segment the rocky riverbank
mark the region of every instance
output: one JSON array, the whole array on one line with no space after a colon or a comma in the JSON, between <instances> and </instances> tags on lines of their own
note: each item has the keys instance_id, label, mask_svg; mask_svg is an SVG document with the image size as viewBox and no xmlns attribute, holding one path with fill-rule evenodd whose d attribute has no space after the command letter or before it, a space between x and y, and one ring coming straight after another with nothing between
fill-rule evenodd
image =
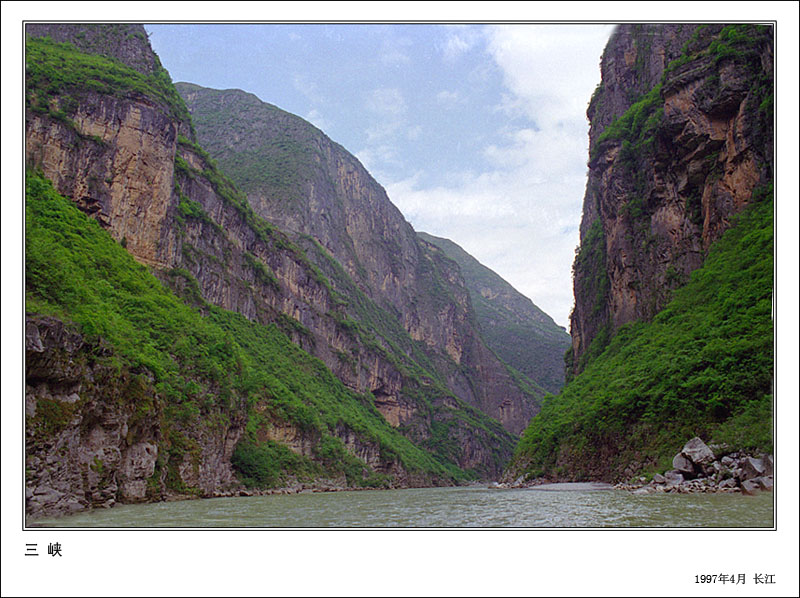
<instances>
[{"instance_id":1,"label":"rocky riverbank","mask_svg":"<svg viewBox=\"0 0 800 598\"><path fill-rule=\"evenodd\" d=\"M635 494L647 494L663 492L672 493L739 493L750 495L763 491L772 491L774 482L773 456L761 454L755 455L740 451L734 451L726 445L706 445L700 438L695 437L684 445L680 452L675 455L672 461L673 469L651 476L641 476L632 481L618 483L608 488L630 491ZM553 484L566 481L542 477L527 479L525 475L513 480L507 478L489 484L489 489L519 489Z\"/></svg>"},{"instance_id":2,"label":"rocky riverbank","mask_svg":"<svg viewBox=\"0 0 800 598\"><path fill-rule=\"evenodd\" d=\"M615 488L627 490L637 494L648 494L660 492L683 493L714 492L737 493L751 495L761 491L772 491L774 482L773 461L772 455L752 455L741 451L729 452L729 448L723 445L708 446L700 438L696 437L689 441L673 459L672 469L661 474L657 472L650 481L645 477L640 477L638 482L616 484Z\"/></svg>"}]
</instances>

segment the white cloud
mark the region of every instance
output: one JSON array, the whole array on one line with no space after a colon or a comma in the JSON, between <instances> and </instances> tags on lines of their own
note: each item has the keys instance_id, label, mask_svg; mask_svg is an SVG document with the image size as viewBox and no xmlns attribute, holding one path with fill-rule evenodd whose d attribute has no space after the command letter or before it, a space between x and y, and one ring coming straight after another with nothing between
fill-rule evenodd
<instances>
[{"instance_id":1,"label":"white cloud","mask_svg":"<svg viewBox=\"0 0 800 598\"><path fill-rule=\"evenodd\" d=\"M502 75L506 90L499 109L513 115L518 126L506 126L482 152L489 165L482 173L450 173L450 184L424 188L418 175L386 186L389 195L416 229L452 239L534 301L560 324L566 326L573 302L571 274L585 184L588 132L585 109L599 78L599 58L612 27L518 25L486 28L487 50ZM443 55L452 59L469 46L457 30L450 35ZM439 101L454 100L454 96L442 91Z\"/></svg>"},{"instance_id":2,"label":"white cloud","mask_svg":"<svg viewBox=\"0 0 800 598\"><path fill-rule=\"evenodd\" d=\"M444 59L450 62L454 61L477 45L482 38L482 34L480 30L469 26L459 25L454 25L447 28L447 34L441 48Z\"/></svg>"},{"instance_id":3,"label":"white cloud","mask_svg":"<svg viewBox=\"0 0 800 598\"><path fill-rule=\"evenodd\" d=\"M613 27L609 25L592 26L584 25L510 25L490 28L488 32L489 50L503 73L505 83L513 98L529 117L542 127L549 127L564 121L572 121L583 116L595 85L599 80L599 59L607 39Z\"/></svg>"},{"instance_id":4,"label":"white cloud","mask_svg":"<svg viewBox=\"0 0 800 598\"><path fill-rule=\"evenodd\" d=\"M536 195L558 193L576 196L583 181L569 181L560 188L543 184L532 184L518 172L512 177L489 173L465 180L461 187L417 189L413 179L386 186L388 194L416 229L452 239L485 265L498 273L562 325L567 325L567 317L572 304L571 286L565 282L565 272L569 272L578 236L575 222L580 212L580 201L539 203Z\"/></svg>"}]
</instances>

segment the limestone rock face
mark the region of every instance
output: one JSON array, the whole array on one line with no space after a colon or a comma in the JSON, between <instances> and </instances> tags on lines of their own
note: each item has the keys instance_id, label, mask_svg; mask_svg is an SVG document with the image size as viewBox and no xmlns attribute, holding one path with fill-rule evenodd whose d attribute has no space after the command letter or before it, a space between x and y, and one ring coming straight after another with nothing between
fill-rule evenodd
<instances>
[{"instance_id":1,"label":"limestone rock face","mask_svg":"<svg viewBox=\"0 0 800 598\"><path fill-rule=\"evenodd\" d=\"M522 390L483 341L460 269L436 247L422 241L387 196L385 191L352 155L308 123L240 90L214 90L179 82L178 89L191 111L200 142L246 193L255 212L284 230L305 249L318 267L325 271L332 257L345 272L330 277L337 291L351 298L360 292L397 320L411 340L416 341L459 398L499 420L510 433L519 434L538 410L538 397ZM382 407L393 421L403 421L407 409L395 407L403 398L380 390ZM347 314L357 321L364 321L363 315L353 310Z\"/></svg>"},{"instance_id":2,"label":"limestone rock face","mask_svg":"<svg viewBox=\"0 0 800 598\"><path fill-rule=\"evenodd\" d=\"M772 181L772 30L767 26L620 25L612 36L601 60L602 79L586 113L591 121L589 174L581 224L581 250L574 268L575 307L571 319L573 374L583 369L583 358L596 337L601 343L628 321L651 318L667 303L670 290L687 282L690 272L702 265L708 246L727 229L734 215L747 205L756 189ZM649 112L642 110L642 97L651 92Z\"/></svg>"},{"instance_id":3,"label":"limestone rock face","mask_svg":"<svg viewBox=\"0 0 800 598\"><path fill-rule=\"evenodd\" d=\"M372 394L377 411L415 442L457 448L448 459L488 477L498 475L513 448L511 432L520 432L535 409L531 397L519 389L476 332L467 292L456 265L425 248L376 184L350 155L328 140L322 148L333 187L309 194L314 218L344 218L341 228L329 227L330 238L311 236L299 230L291 238L255 214L243 194L222 176L195 140L192 125L157 97L141 93L113 95L80 88L50 97L51 108L26 113L26 159L28 167L40 169L62 194L95 219L139 261L177 293L202 309L205 302L239 313L254 322L277 325L295 343L320 360L352 391ZM122 501L154 500L166 494L167 468L183 485L209 496L237 485L229 459L242 433L246 412L231 418L230 424L215 430L202 428L183 430L192 450L159 466L162 446L157 414L136 421L113 401L125 395L131 377L145 398L157 394L141 371L120 376L83 364L83 339L34 323L27 332L30 353L26 405L30 418L59 415L57 429L32 419L27 447L30 471L29 513L36 516ZM138 55L139 29L133 28L127 42L102 44L103 28L85 32L82 26L49 26L27 32L77 44L86 37L86 51L108 55L146 74L161 65L146 43L150 58ZM382 457L376 445L345 428L333 431L350 451L405 484L432 483L426 476L408 473L392 458ZM279 440L303 455L315 439L296 438L288 431ZM435 281L438 289L414 303L412 287L420 281ZM345 196L356 202L348 211L337 204ZM498 418L507 429L486 417L486 412ZM106 380L105 391L92 381Z\"/></svg>"},{"instance_id":4,"label":"limestone rock face","mask_svg":"<svg viewBox=\"0 0 800 598\"><path fill-rule=\"evenodd\" d=\"M67 514L93 507L109 507L119 501L128 503L155 500L166 492L167 467L158 464L161 436L160 413L153 381L143 374L113 366L111 350L101 344L91 343L56 318L30 316L26 321L26 485L27 492L26 515L33 517ZM215 490L238 484L230 465L230 457L244 428L245 413L232 417L232 425L222 430L197 426L182 431L200 450L186 455L174 466L181 472L186 483L210 494Z\"/></svg>"},{"instance_id":5,"label":"limestone rock face","mask_svg":"<svg viewBox=\"0 0 800 598\"><path fill-rule=\"evenodd\" d=\"M172 220L167 216L173 184L173 163L180 124L174 121L160 106L146 99L124 99L89 93L80 103L72 118L76 128L72 128L45 115L29 113L26 124L26 161L39 167L61 193L73 199L80 208L94 217L119 241L124 239L128 250L142 263L163 268L168 264L162 252L164 238L169 236Z\"/></svg>"}]
</instances>

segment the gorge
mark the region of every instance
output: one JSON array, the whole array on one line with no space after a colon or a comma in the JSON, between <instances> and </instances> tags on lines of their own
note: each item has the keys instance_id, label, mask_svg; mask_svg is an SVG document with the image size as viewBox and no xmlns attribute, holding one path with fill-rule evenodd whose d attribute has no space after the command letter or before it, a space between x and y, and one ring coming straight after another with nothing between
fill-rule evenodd
<instances>
[{"instance_id":1,"label":"gorge","mask_svg":"<svg viewBox=\"0 0 800 598\"><path fill-rule=\"evenodd\" d=\"M769 25L620 25L602 55L602 80L589 104L590 156L579 249L573 266L575 299L570 337L550 317L453 242L415 230L357 158L308 122L241 90L218 90L173 81L152 49L142 25L28 25L26 45L26 334L26 514L33 519L128 503L255 494L278 488L408 488L504 479L615 482L658 471L690 437L700 436L721 451L771 454L773 354L772 299L773 49Z\"/></svg>"}]
</instances>

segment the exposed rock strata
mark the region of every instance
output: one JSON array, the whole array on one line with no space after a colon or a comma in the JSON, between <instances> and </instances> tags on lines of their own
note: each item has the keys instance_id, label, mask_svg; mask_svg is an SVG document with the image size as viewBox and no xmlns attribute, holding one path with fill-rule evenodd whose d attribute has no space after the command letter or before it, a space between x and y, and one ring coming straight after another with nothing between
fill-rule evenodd
<instances>
[{"instance_id":1,"label":"exposed rock strata","mask_svg":"<svg viewBox=\"0 0 800 598\"><path fill-rule=\"evenodd\" d=\"M216 428L199 423L188 429L177 428L196 450L186 452L167 464L168 455L163 454L161 408L152 380L146 373L116 368L110 358L113 352L103 344L90 343L56 318L30 317L26 321L26 514L31 517L69 513L95 507L111 507L117 502L129 503L156 500L168 494L166 479L170 469L179 472L184 484L210 497L217 490L240 486L230 465L230 457L247 421L244 410L234 415L228 427Z\"/></svg>"},{"instance_id":2,"label":"exposed rock strata","mask_svg":"<svg viewBox=\"0 0 800 598\"><path fill-rule=\"evenodd\" d=\"M26 158L28 166L41 169L59 191L95 219L139 261L201 310L205 301L239 313L258 323L276 322L294 342L323 361L351 390L374 393L376 407L409 438L431 450L444 443L459 447L450 456L453 463L486 476L496 476L512 449L511 438L501 427L477 412L471 413L455 393L496 412L513 430L521 429L530 413L486 400L492 392L516 392L474 331L467 293L454 265L414 245L419 261L408 276L442 276L452 295L428 315L404 318L386 298L405 291L396 269L389 268L380 286L388 290L382 300L396 320L405 322L408 340L401 354L385 339L367 343L352 322L339 293L326 278L328 266L314 267L298 244L321 246L299 237L295 243L253 214L240 194L221 178L194 140L191 124L154 98L139 93L118 97L82 90L73 97L54 97L53 106L68 111L58 118L49 112L31 111L26 115ZM122 501L154 500L169 494L164 481L167 469L185 486L207 496L238 491L229 458L241 434L246 414L242 412L223 428L182 430L192 449L179 459L160 463L165 441L157 420L157 396L145 372L114 373L91 361L81 337L49 332L65 325L33 318L29 350L28 403L29 515L59 513ZM403 485L433 483L429 476L409 474L393 459L382 459L376 446L343 428L332 431L352 453ZM412 338L436 348L431 359L451 392L443 392L442 381L407 373L421 370L410 356L416 353ZM132 414L116 402L131 399L130 380L154 410L148 417L131 423ZM58 429L40 433L41 404L64 416ZM125 48L111 55L146 73L151 63ZM308 442L287 429L281 440L303 455ZM342 165L341 185L351 190L362 184ZM84 29L66 27L68 33L55 39L69 41ZM65 376L60 369L87 360L76 372ZM476 363L473 381L460 369ZM386 242L393 242L394 223L385 230ZM88 48L103 54L102 43ZM28 33L53 34L49 29ZM40 339L58 339L49 345Z\"/></svg>"},{"instance_id":3,"label":"exposed rock strata","mask_svg":"<svg viewBox=\"0 0 800 598\"><path fill-rule=\"evenodd\" d=\"M721 25L619 25L602 56L602 80L589 106L591 158L581 226L581 253L575 263L575 306L571 320L573 374L581 370L592 341L602 343L624 323L653 317L667 302L670 289L685 283L690 272L699 267L710 244L728 227L733 216L749 202L754 190L772 180L772 29L756 25L733 32ZM639 138L605 134L631 106L658 85L650 129Z\"/></svg>"},{"instance_id":4,"label":"exposed rock strata","mask_svg":"<svg viewBox=\"0 0 800 598\"><path fill-rule=\"evenodd\" d=\"M458 397L500 421L511 433L519 434L537 410L537 396L522 390L485 344L478 329L470 297L459 268L434 247L422 242L377 182L369 174L357 159L308 123L240 90L217 91L182 82L176 86L192 112L199 141L244 190L256 213L285 230L301 245L312 239L320 249L307 251L310 258L324 271L330 258L336 260L357 289L392 317L396 318L413 341L417 341ZM390 407L403 399L390 393L382 402L400 422L406 411ZM352 290L336 276L330 277L336 290L352 300ZM346 310L352 319L363 322L365 317L356 310Z\"/></svg>"}]
</instances>

